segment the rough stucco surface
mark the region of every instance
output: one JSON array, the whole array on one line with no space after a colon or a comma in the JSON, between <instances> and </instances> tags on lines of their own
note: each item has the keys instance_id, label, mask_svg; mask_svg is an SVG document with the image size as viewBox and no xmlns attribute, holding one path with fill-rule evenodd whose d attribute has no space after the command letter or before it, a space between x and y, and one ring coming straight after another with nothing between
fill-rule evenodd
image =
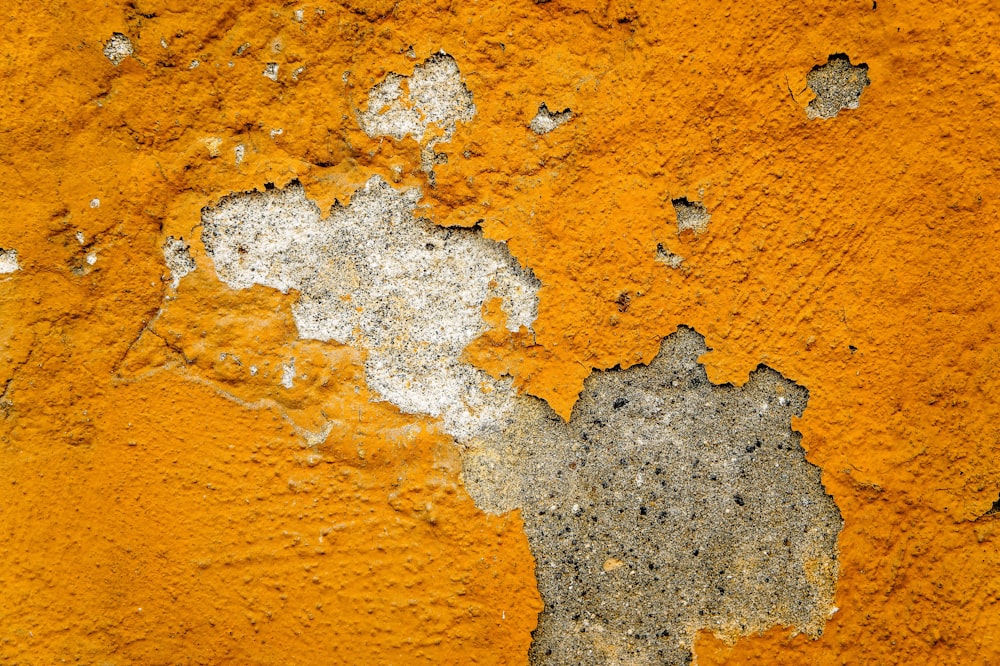
<instances>
[{"instance_id":1,"label":"rough stucco surface","mask_svg":"<svg viewBox=\"0 0 1000 666\"><path fill-rule=\"evenodd\" d=\"M420 189L411 215L500 244L538 292L531 321L516 322L489 285L458 360L571 430L594 384L643 372L681 324L705 335L705 390L752 390L762 362L770 377L808 390L808 406L790 405L773 426L802 444L798 468L816 474L841 515L833 612L822 627L751 622L748 636L707 620L691 646L698 663L994 663L1000 660L997 498L1000 494L997 257L997 17L990 3L664 3L574 0L450 4L347 0L318 5L224 2L211 6L155 0L148 2L11 7L3 16L5 99L0 118L6 205L0 218L0 661L7 663L526 663L546 625L539 516L524 505L500 516L483 510L485 494L468 473L474 442L455 441L446 420L401 410L369 384L371 355L358 324L349 340L303 336L298 325L306 288L227 284L206 240L202 211L235 196L299 188L322 220L333 219L374 176L397 192ZM424 134L365 131L366 113L424 108L410 86L428 66L452 84L460 110L454 121L430 122ZM682 229L673 201L697 202L712 219L703 229ZM530 128L542 101L573 119L542 135ZM400 95L372 109L372 92L398 82ZM605 577L629 571L628 557L608 556ZM630 661L609 642L606 663Z\"/></svg>"}]
</instances>

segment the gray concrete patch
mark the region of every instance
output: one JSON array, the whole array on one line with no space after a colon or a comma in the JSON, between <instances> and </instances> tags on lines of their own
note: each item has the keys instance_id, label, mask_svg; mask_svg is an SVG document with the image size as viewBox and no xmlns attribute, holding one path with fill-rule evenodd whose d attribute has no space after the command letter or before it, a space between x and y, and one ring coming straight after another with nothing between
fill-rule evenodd
<instances>
[{"instance_id":1,"label":"gray concrete patch","mask_svg":"<svg viewBox=\"0 0 1000 666\"><path fill-rule=\"evenodd\" d=\"M847 55L839 53L829 56L826 64L813 67L807 75L807 85L817 96L806 107L806 113L809 118L834 118L843 109L855 109L859 107L861 96L864 90L871 82L868 76L868 66L864 63L852 65Z\"/></svg>"},{"instance_id":2,"label":"gray concrete patch","mask_svg":"<svg viewBox=\"0 0 1000 666\"><path fill-rule=\"evenodd\" d=\"M531 650L533 664L676 664L688 662L695 633L704 628L729 636L757 632L775 625L787 625L813 635L819 634L831 612L837 571L837 538L843 523L838 510L822 486L819 469L808 463L789 419L805 410L808 392L767 367L758 368L744 387L711 385L697 358L706 351L702 336L684 327L663 341L660 353L650 365L595 373L589 378L569 423L564 423L541 400L520 396L510 426L502 433L466 442L464 482L479 505L497 513L520 507L537 565L536 574L545 605Z\"/></svg>"}]
</instances>

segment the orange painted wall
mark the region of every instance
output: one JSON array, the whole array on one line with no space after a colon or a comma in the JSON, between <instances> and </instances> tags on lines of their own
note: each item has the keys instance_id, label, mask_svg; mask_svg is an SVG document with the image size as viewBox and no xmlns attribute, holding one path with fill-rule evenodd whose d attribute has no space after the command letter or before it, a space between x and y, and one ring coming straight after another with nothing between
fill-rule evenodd
<instances>
[{"instance_id":1,"label":"orange painted wall","mask_svg":"<svg viewBox=\"0 0 1000 666\"><path fill-rule=\"evenodd\" d=\"M434 425L369 400L357 351L296 340L287 297L264 289L227 292L205 263L185 283L167 318L154 321L166 291L161 244L169 234L198 243L199 210L227 193L300 179L324 208L375 174L425 188L424 214L441 224L480 225L534 271L543 284L534 338L488 335L468 351L470 360L514 378L566 416L590 370L651 360L661 337L685 323L705 334L712 351L703 360L713 381L741 381L761 361L810 389L809 408L795 425L846 521L840 540L839 609L818 641L778 629L728 645L704 635L697 644L698 663L996 663L1000 658L998 518L984 515L1000 493L998 238L998 15L991 3L798 3L484 2L200 3L162 2L11 4L2 13L4 101L0 111L0 169L6 197L0 216L0 247L18 249L21 270L0 281L0 661L7 663L524 663L540 602L519 515L492 517L479 512L460 486L458 453ZM475 97L477 116L439 148L450 157L428 190L414 141L371 140L358 129L352 107L389 71L411 72L410 46L419 61L442 48L454 57ZM836 51L868 64L871 81L859 107L829 120L807 120L805 74ZM293 390L233 381L218 353L235 348L272 364L292 349L316 379ZM706 234L675 236L671 198L702 200L713 216ZM576 114L569 124L540 138L525 127L541 102ZM136 53L116 68L100 52L113 31L129 35ZM335 423L316 461L303 446L300 432ZM680 272L655 262L657 243L686 258ZM261 76L266 62L279 62L279 82ZM242 165L230 158L240 142L247 147Z\"/></svg>"}]
</instances>

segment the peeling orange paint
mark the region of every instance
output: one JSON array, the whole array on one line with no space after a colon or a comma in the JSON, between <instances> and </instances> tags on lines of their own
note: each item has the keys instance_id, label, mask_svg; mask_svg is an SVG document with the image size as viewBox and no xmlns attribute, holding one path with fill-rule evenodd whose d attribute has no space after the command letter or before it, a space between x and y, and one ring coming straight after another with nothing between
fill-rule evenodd
<instances>
[{"instance_id":1,"label":"peeling orange paint","mask_svg":"<svg viewBox=\"0 0 1000 666\"><path fill-rule=\"evenodd\" d=\"M523 663L540 604L519 516L487 517L461 489L457 454L436 428L370 399L355 350L296 340L287 297L260 289L231 293L201 264L157 318L168 289L160 246L169 235L199 246L200 208L231 192L299 180L324 211L374 175L424 190L423 214L444 225L473 226L500 241L543 282L534 334L503 332L496 303L487 308L498 327L467 350L468 359L541 397L566 417L591 369L649 362L663 337L684 323L703 333L713 351L702 358L713 381L741 383L761 361L810 389L809 408L795 426L844 517L836 613L817 641L778 629L728 645L704 635L696 647L699 663L996 663L1000 655L995 515L982 517L1000 494L997 257L997 16L990 3L664 3L587 0L451 4L347 0L326 5L221 2L214 7L156 0L148 2L10 7L3 17L5 103L0 114L1 170L9 201L0 218L0 247L16 249L20 271L0 276L0 489L0 662L45 663L61 659L111 663ZM389 71L405 74L438 49L453 55L474 97L477 115L436 148L448 155L428 189L416 141L366 137L354 117L367 91ZM870 68L860 106L830 119L808 119L806 74L841 51ZM677 234L671 200L700 201L712 216L705 232ZM540 104L572 110L573 120L540 137L527 128ZM114 32L128 36L135 52L115 66L101 51ZM293 355L304 380L284 390L272 374ZM656 261L657 245L685 259L680 270ZM246 381L222 352L262 372ZM333 424L314 450L302 443Z\"/></svg>"}]
</instances>

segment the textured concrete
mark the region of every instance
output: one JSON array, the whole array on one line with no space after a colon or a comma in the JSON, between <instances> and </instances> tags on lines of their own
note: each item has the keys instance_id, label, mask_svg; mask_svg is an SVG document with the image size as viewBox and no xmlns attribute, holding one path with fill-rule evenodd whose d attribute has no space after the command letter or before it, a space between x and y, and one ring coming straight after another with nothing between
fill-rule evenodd
<instances>
[{"instance_id":1,"label":"textured concrete","mask_svg":"<svg viewBox=\"0 0 1000 666\"><path fill-rule=\"evenodd\" d=\"M758 368L743 387L711 385L696 358L706 352L702 336L684 327L664 340L659 353L649 365L596 373L589 378L568 424L537 399L521 399L515 419L503 433L473 444L466 456L465 481L476 502L495 511L522 508L545 607L534 635L533 664L659 664L688 662L696 633L704 628L729 637L761 631L773 625L787 625L813 635L820 635L833 606L840 514L820 483L820 471L805 460L799 436L788 423L805 409L808 392L768 368Z\"/></svg>"}]
</instances>

